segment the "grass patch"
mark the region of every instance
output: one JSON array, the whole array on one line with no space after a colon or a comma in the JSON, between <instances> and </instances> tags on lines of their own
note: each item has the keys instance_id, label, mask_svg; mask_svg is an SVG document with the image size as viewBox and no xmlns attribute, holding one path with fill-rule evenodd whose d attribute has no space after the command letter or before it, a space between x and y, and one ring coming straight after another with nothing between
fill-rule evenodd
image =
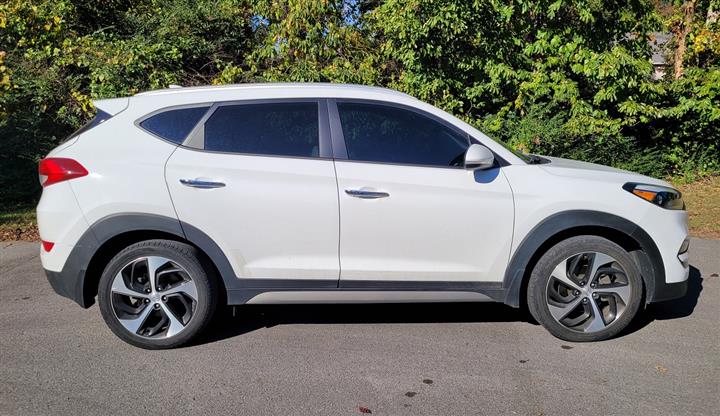
<instances>
[{"instance_id":1,"label":"grass patch","mask_svg":"<svg viewBox=\"0 0 720 416\"><path fill-rule=\"evenodd\" d=\"M689 184L677 184L683 195L689 215L689 223L691 236L705 238L720 238L720 176L714 176L705 178Z\"/></svg>"},{"instance_id":2,"label":"grass patch","mask_svg":"<svg viewBox=\"0 0 720 416\"><path fill-rule=\"evenodd\" d=\"M0 211L0 241L26 240L33 241L39 240L37 229L35 210L35 206L26 205L13 207L8 210L4 210Z\"/></svg>"},{"instance_id":3,"label":"grass patch","mask_svg":"<svg viewBox=\"0 0 720 416\"><path fill-rule=\"evenodd\" d=\"M683 194L689 213L690 234L695 237L720 239L720 176L712 176L687 184L675 183ZM0 241L26 240L35 241L39 240L35 215L35 205L25 205L17 206L5 211L0 210Z\"/></svg>"}]
</instances>

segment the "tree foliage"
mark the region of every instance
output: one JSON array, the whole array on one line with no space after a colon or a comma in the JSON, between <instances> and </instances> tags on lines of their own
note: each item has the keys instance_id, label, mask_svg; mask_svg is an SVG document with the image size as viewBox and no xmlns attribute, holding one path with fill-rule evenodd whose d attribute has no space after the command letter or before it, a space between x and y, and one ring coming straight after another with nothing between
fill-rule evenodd
<instances>
[{"instance_id":1,"label":"tree foliage","mask_svg":"<svg viewBox=\"0 0 720 416\"><path fill-rule=\"evenodd\" d=\"M657 176L682 175L691 177L720 171L720 0L667 1L655 0L285 0L110 0L98 3L73 0L8 0L0 5L0 201L8 202L32 199L38 195L34 172L36 161L88 118L93 111L91 99L128 95L173 84L191 85L273 81L343 82L386 86L401 90L455 114L516 149L614 165ZM652 52L663 54L669 59L665 78L653 79ZM654 52L652 39L659 33L674 34L670 42ZM683 75L674 74L679 64Z\"/></svg>"}]
</instances>

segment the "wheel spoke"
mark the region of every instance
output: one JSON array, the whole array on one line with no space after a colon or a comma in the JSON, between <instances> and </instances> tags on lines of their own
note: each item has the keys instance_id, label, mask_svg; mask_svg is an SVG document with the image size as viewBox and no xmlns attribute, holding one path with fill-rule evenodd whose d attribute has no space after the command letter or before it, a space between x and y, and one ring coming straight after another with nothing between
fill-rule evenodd
<instances>
[{"instance_id":1,"label":"wheel spoke","mask_svg":"<svg viewBox=\"0 0 720 416\"><path fill-rule=\"evenodd\" d=\"M185 281L174 286L167 290L161 292L162 294L167 295L182 293L186 294L194 300L197 301L198 297L196 285L193 281Z\"/></svg>"},{"instance_id":2,"label":"wheel spoke","mask_svg":"<svg viewBox=\"0 0 720 416\"><path fill-rule=\"evenodd\" d=\"M588 266L588 271L585 277L586 283L589 285L596 279L598 270L602 266L615 261L613 258L603 253L595 252L593 254L591 262Z\"/></svg>"},{"instance_id":3,"label":"wheel spoke","mask_svg":"<svg viewBox=\"0 0 720 416\"><path fill-rule=\"evenodd\" d=\"M594 332L602 330L606 327L601 311L597 305L595 300L589 297L589 302L591 306L592 316L588 325L585 329L585 332Z\"/></svg>"},{"instance_id":4,"label":"wheel spoke","mask_svg":"<svg viewBox=\"0 0 720 416\"><path fill-rule=\"evenodd\" d=\"M623 285L615 285L599 286L595 288L595 292L599 294L610 294L617 295L626 306L629 302L631 293L631 289L629 285L625 284Z\"/></svg>"},{"instance_id":5,"label":"wheel spoke","mask_svg":"<svg viewBox=\"0 0 720 416\"><path fill-rule=\"evenodd\" d=\"M569 276L567 270L567 260L557 265L553 271L551 276L555 278L564 284L574 289L580 289L579 285L572 280Z\"/></svg>"},{"instance_id":6,"label":"wheel spoke","mask_svg":"<svg viewBox=\"0 0 720 416\"><path fill-rule=\"evenodd\" d=\"M559 321L565 318L577 307L581 300L580 295L566 304L560 304L548 302L549 309L554 318Z\"/></svg>"},{"instance_id":7,"label":"wheel spoke","mask_svg":"<svg viewBox=\"0 0 720 416\"><path fill-rule=\"evenodd\" d=\"M142 311L135 317L130 319L119 319L119 322L129 331L134 334L136 334L145 321L147 317L152 310L153 309L150 305L146 305Z\"/></svg>"},{"instance_id":8,"label":"wheel spoke","mask_svg":"<svg viewBox=\"0 0 720 416\"><path fill-rule=\"evenodd\" d=\"M134 297L141 298L145 298L146 296L144 293L136 291L128 287L126 284L121 271L116 276L113 282L111 289L112 292L117 294Z\"/></svg>"},{"instance_id":9,"label":"wheel spoke","mask_svg":"<svg viewBox=\"0 0 720 416\"><path fill-rule=\"evenodd\" d=\"M157 291L157 272L160 267L167 263L167 259L160 257L152 256L147 257L148 277L150 281L151 287L153 293Z\"/></svg>"},{"instance_id":10,"label":"wheel spoke","mask_svg":"<svg viewBox=\"0 0 720 416\"><path fill-rule=\"evenodd\" d=\"M168 338L180 332L185 326L175 317L174 313L170 310L166 304L160 303L163 311L169 320L170 322L166 335Z\"/></svg>"}]
</instances>

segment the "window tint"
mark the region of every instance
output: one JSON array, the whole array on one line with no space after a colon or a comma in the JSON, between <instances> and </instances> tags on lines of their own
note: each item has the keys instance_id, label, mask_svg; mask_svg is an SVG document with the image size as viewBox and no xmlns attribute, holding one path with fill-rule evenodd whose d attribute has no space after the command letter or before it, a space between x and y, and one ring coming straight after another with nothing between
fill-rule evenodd
<instances>
[{"instance_id":1,"label":"window tint","mask_svg":"<svg viewBox=\"0 0 720 416\"><path fill-rule=\"evenodd\" d=\"M143 121L140 125L145 129L165 139L179 144L183 142L187 136L206 112L209 107L192 107L166 111L155 115Z\"/></svg>"},{"instance_id":2,"label":"window tint","mask_svg":"<svg viewBox=\"0 0 720 416\"><path fill-rule=\"evenodd\" d=\"M63 141L63 143L91 129L109 119L113 116L101 110L98 110L96 116L91 120L74 132Z\"/></svg>"},{"instance_id":3,"label":"window tint","mask_svg":"<svg viewBox=\"0 0 720 416\"><path fill-rule=\"evenodd\" d=\"M204 146L205 150L241 153L311 157L319 156L319 146L318 106L316 102L295 102L287 103L249 104L220 106L205 123L204 138Z\"/></svg>"},{"instance_id":4,"label":"window tint","mask_svg":"<svg viewBox=\"0 0 720 416\"><path fill-rule=\"evenodd\" d=\"M385 105L347 102L338 104L339 115L349 159L353 160L408 164L444 166L462 166L465 152L468 146L468 138L461 134L430 118L409 110Z\"/></svg>"}]
</instances>

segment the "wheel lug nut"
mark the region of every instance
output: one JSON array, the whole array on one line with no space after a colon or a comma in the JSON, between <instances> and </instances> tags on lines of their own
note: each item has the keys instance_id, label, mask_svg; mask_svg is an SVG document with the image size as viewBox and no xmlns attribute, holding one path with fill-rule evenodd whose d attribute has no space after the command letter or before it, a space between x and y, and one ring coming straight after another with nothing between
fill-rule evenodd
<instances>
[{"instance_id":1,"label":"wheel lug nut","mask_svg":"<svg viewBox=\"0 0 720 416\"><path fill-rule=\"evenodd\" d=\"M583 304L587 304L589 302L588 298L583 298L582 302Z\"/></svg>"},{"instance_id":2,"label":"wheel lug nut","mask_svg":"<svg viewBox=\"0 0 720 416\"><path fill-rule=\"evenodd\" d=\"M158 303L157 302L154 306L155 309L159 309L160 308L160 304Z\"/></svg>"},{"instance_id":3,"label":"wheel lug nut","mask_svg":"<svg viewBox=\"0 0 720 416\"><path fill-rule=\"evenodd\" d=\"M585 281L581 281L580 284L580 286L584 286L586 282Z\"/></svg>"},{"instance_id":4,"label":"wheel lug nut","mask_svg":"<svg viewBox=\"0 0 720 416\"><path fill-rule=\"evenodd\" d=\"M596 299L598 298L598 294L597 293L593 293L592 296L592 297Z\"/></svg>"},{"instance_id":5,"label":"wheel lug nut","mask_svg":"<svg viewBox=\"0 0 720 416\"><path fill-rule=\"evenodd\" d=\"M589 286L591 286L591 288L595 288L597 286L595 285L597 284L593 283Z\"/></svg>"},{"instance_id":6,"label":"wheel lug nut","mask_svg":"<svg viewBox=\"0 0 720 416\"><path fill-rule=\"evenodd\" d=\"M150 288L146 288L148 289L145 289L145 293L151 293L151 289Z\"/></svg>"},{"instance_id":7,"label":"wheel lug nut","mask_svg":"<svg viewBox=\"0 0 720 416\"><path fill-rule=\"evenodd\" d=\"M167 297L166 296L162 296L162 301L167 301Z\"/></svg>"},{"instance_id":8,"label":"wheel lug nut","mask_svg":"<svg viewBox=\"0 0 720 416\"><path fill-rule=\"evenodd\" d=\"M145 299L144 302L144 303L148 303L151 301L149 299Z\"/></svg>"},{"instance_id":9,"label":"wheel lug nut","mask_svg":"<svg viewBox=\"0 0 720 416\"><path fill-rule=\"evenodd\" d=\"M576 296L580 295L581 292L579 290L575 290L573 293L574 296Z\"/></svg>"}]
</instances>

